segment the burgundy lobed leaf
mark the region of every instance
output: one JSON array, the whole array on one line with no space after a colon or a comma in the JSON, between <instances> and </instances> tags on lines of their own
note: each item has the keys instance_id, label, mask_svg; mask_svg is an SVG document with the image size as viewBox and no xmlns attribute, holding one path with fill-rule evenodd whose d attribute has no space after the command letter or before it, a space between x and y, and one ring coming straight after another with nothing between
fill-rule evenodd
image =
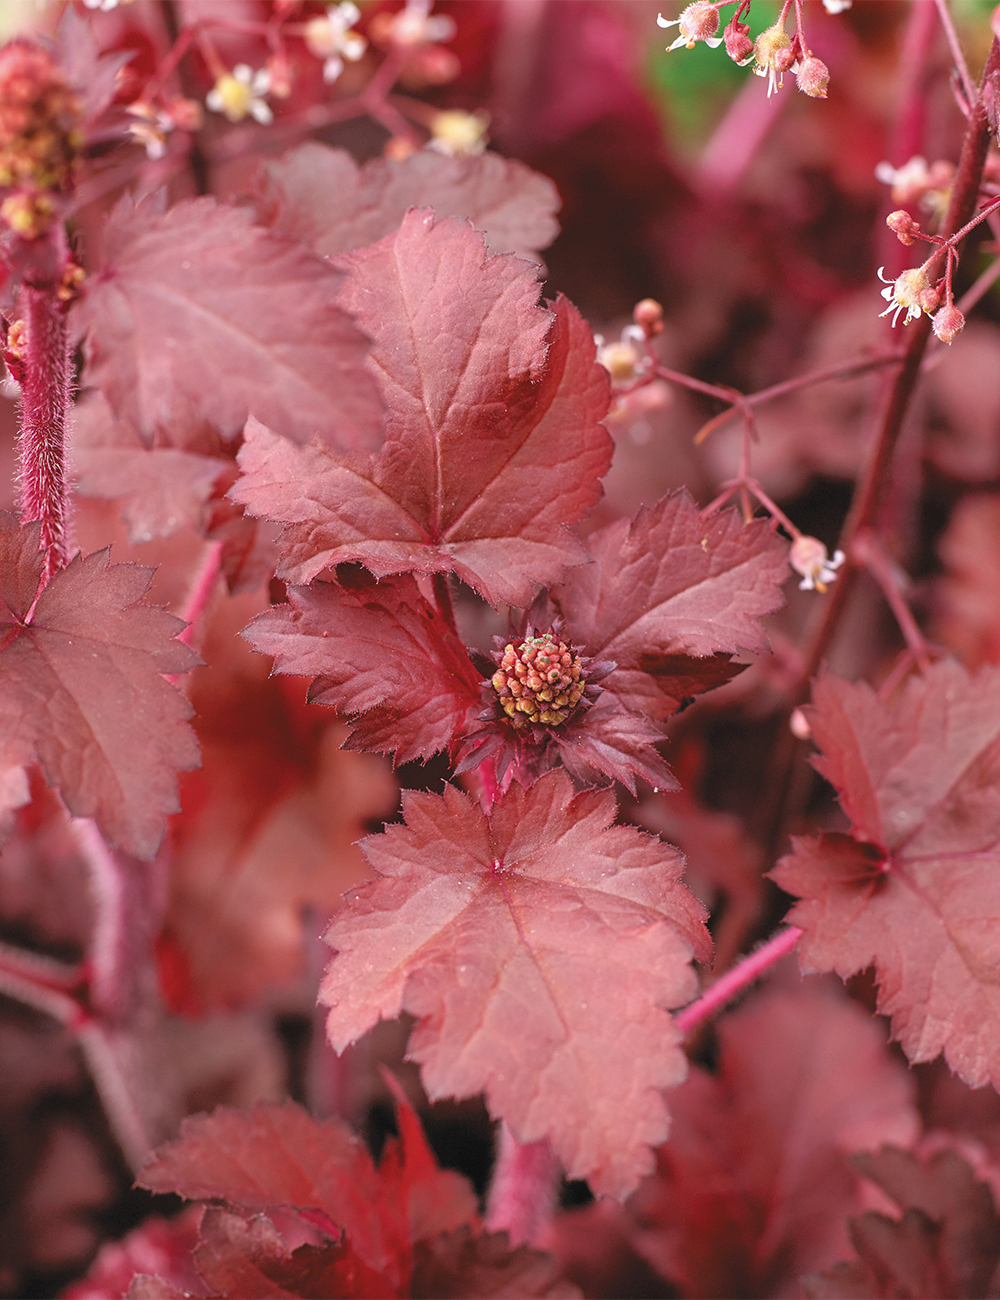
<instances>
[{"instance_id":1,"label":"burgundy lobed leaf","mask_svg":"<svg viewBox=\"0 0 1000 1300\"><path fill-rule=\"evenodd\" d=\"M353 729L347 745L392 754L398 764L442 750L453 752L461 736L470 729L481 702L480 677L461 642L407 576L376 582L362 571L340 571L341 583L316 582L307 588L290 588L288 603L271 608L254 619L243 634L256 651L273 656L276 672L313 676L309 700L333 706L351 719Z\"/></svg>"},{"instance_id":2,"label":"burgundy lobed leaf","mask_svg":"<svg viewBox=\"0 0 1000 1300\"><path fill-rule=\"evenodd\" d=\"M930 1296L955 1297L987 1296L995 1293L994 1279L1000 1259L1000 1223L989 1187L977 1178L972 1168L957 1152L945 1149L925 1158L911 1152L889 1147L853 1158L858 1169L887 1193L903 1212L899 1220L872 1211L849 1221L851 1238L859 1258L851 1263L840 1263L820 1275L804 1279L803 1291L806 1296L834 1300L853 1296L868 1297Z\"/></svg>"},{"instance_id":3,"label":"burgundy lobed leaf","mask_svg":"<svg viewBox=\"0 0 1000 1300\"><path fill-rule=\"evenodd\" d=\"M321 988L330 1041L339 1052L382 1019L407 1011L418 1018L409 1049L431 1098L470 1096L484 1089L491 1113L505 1119L521 1142L549 1139L571 1178L587 1178L598 1192L622 1198L652 1165L650 1146L665 1137L670 1122L661 1091L684 1078L686 1061L667 1007L682 1005L696 992L690 957L707 958L711 950L700 906L680 882L682 859L670 846L631 828L613 825L617 806L611 791L575 794L569 776L556 770L527 790L514 785L487 815L451 785L442 795L404 794L405 822L361 844L378 878L353 892L325 938L337 950Z\"/></svg>"},{"instance_id":4,"label":"burgundy lobed leaf","mask_svg":"<svg viewBox=\"0 0 1000 1300\"><path fill-rule=\"evenodd\" d=\"M489 152L454 158L423 149L402 160L375 158L359 166L348 152L310 141L262 167L257 179L257 206L263 221L278 233L303 242L322 256L334 256L370 245L397 230L410 208L432 207L438 217L465 218L484 235L489 252L507 252L529 257L548 246L557 234L558 193L552 181L515 160Z\"/></svg>"},{"instance_id":5,"label":"burgundy lobed leaf","mask_svg":"<svg viewBox=\"0 0 1000 1300\"><path fill-rule=\"evenodd\" d=\"M485 1233L474 1237L467 1227L419 1243L416 1250L414 1271L410 1296L430 1300L465 1300L469 1297L517 1297L521 1300L571 1300L582 1295L575 1285L561 1278L551 1256L525 1246L512 1249L506 1233Z\"/></svg>"},{"instance_id":6,"label":"burgundy lobed leaf","mask_svg":"<svg viewBox=\"0 0 1000 1300\"><path fill-rule=\"evenodd\" d=\"M1000 496L994 493L977 493L963 498L953 513L939 546L944 572L936 584L937 635L972 669L983 663L1000 661L1000 613L996 597L1000 575Z\"/></svg>"},{"instance_id":7,"label":"burgundy lobed leaf","mask_svg":"<svg viewBox=\"0 0 1000 1300\"><path fill-rule=\"evenodd\" d=\"M890 703L883 702L864 684L852 685L827 674L816 683L811 721L814 739L822 752L815 765L836 788L853 833L798 839L770 876L799 900L787 919L805 931L798 947L803 970L834 970L843 977L874 965L879 986L879 1009L892 1017L892 1029L911 1062L930 1061L943 1052L948 1065L970 1085L1000 1084L1000 1021L995 994L1000 958L996 918L1000 911L1000 669L984 668L972 676L955 662L942 661L908 683Z\"/></svg>"},{"instance_id":8,"label":"burgundy lobed leaf","mask_svg":"<svg viewBox=\"0 0 1000 1300\"><path fill-rule=\"evenodd\" d=\"M586 555L564 526L578 521L600 496L600 480L610 461L611 441L600 421L609 407L608 372L596 363L592 333L569 303L559 300L552 315L537 305L537 268L508 255L487 258L481 238L466 225L418 210L407 214L398 233L341 261L351 271L340 300L374 340L370 360L386 405L386 443L377 455L341 452L317 443L302 447L250 420L239 459L244 474L229 494L255 515L285 524L279 575L304 585L330 566L357 560L379 577L404 572L453 572L493 603L530 604L536 587L555 580Z\"/></svg>"},{"instance_id":9,"label":"burgundy lobed leaf","mask_svg":"<svg viewBox=\"0 0 1000 1300\"><path fill-rule=\"evenodd\" d=\"M336 299L344 277L309 251L254 224L251 212L203 198L182 201L165 213L124 201L112 213L106 232L108 263L91 281L77 312L87 332L84 384L101 388L113 411L145 444L173 444L182 429L208 422L229 440L236 438L251 411L285 436L304 441L314 435L338 447L372 448L380 441L380 406L373 381L362 364L368 343Z\"/></svg>"},{"instance_id":10,"label":"burgundy lobed leaf","mask_svg":"<svg viewBox=\"0 0 1000 1300\"><path fill-rule=\"evenodd\" d=\"M690 1077L672 1094L673 1131L658 1154L656 1174L643 1184L626 1209L633 1219L632 1245L686 1296L786 1295L801 1272L831 1264L846 1246L845 1215L862 1208L860 1181L849 1162L849 1154L890 1142L912 1142L920 1129L909 1076L889 1054L880 1026L833 987L807 985L795 990L768 990L719 1023L719 1068L715 1075L693 1066Z\"/></svg>"},{"instance_id":11,"label":"burgundy lobed leaf","mask_svg":"<svg viewBox=\"0 0 1000 1300\"><path fill-rule=\"evenodd\" d=\"M734 509L703 518L689 495L682 491L640 511L633 521L618 520L587 540L593 563L573 569L551 595L571 634L595 660L613 660L617 669L601 684L627 708L661 721L675 712L683 699L724 683L742 669L728 660L737 651L763 651L767 644L759 619L782 605L781 585L787 576L786 547L762 520L746 525Z\"/></svg>"},{"instance_id":12,"label":"burgundy lobed leaf","mask_svg":"<svg viewBox=\"0 0 1000 1300\"><path fill-rule=\"evenodd\" d=\"M265 991L290 982L302 974L310 912L326 918L338 907L343 891L368 876L357 842L369 821L392 815L398 794L384 759L343 750L348 728L328 710L308 707L299 683L268 675L268 663L236 635L239 628L267 602L263 592L253 597L215 597L210 616L204 620L200 648L205 663L192 673L187 684L203 765L181 781L182 812L171 823L170 897L158 954L172 1006L189 1014L210 1008L244 1006L257 1001Z\"/></svg>"},{"instance_id":13,"label":"burgundy lobed leaf","mask_svg":"<svg viewBox=\"0 0 1000 1300\"><path fill-rule=\"evenodd\" d=\"M199 1281L190 1255L198 1240L198 1225L202 1216L202 1208L191 1206L173 1220L151 1216L120 1240L104 1242L85 1277L61 1291L60 1300L120 1300L137 1274L159 1278L166 1288L166 1278L178 1289L174 1294L182 1294Z\"/></svg>"},{"instance_id":14,"label":"burgundy lobed leaf","mask_svg":"<svg viewBox=\"0 0 1000 1300\"><path fill-rule=\"evenodd\" d=\"M138 1178L149 1190L177 1193L191 1199L221 1199L236 1207L267 1211L282 1206L320 1213L324 1223L342 1231L351 1251L367 1272L381 1275L394 1294L405 1294L412 1265L412 1244L422 1232L449 1231L476 1220L476 1199L467 1181L455 1173L437 1168L418 1122L410 1122L407 1104L396 1095L402 1120L400 1140L389 1143L377 1170L364 1145L340 1120L317 1121L293 1103L255 1107L249 1111L219 1110L183 1121L180 1140L158 1148Z\"/></svg>"},{"instance_id":15,"label":"burgundy lobed leaf","mask_svg":"<svg viewBox=\"0 0 1000 1300\"><path fill-rule=\"evenodd\" d=\"M331 1297L348 1296L363 1300L386 1300L387 1296L400 1294L383 1275L367 1267L344 1240L320 1245L305 1243L291 1250L271 1220L263 1214L251 1215L218 1206L207 1207L200 1226L200 1240L193 1254L196 1267L212 1293L236 1300L278 1300L282 1297L299 1297L305 1300L327 1300Z\"/></svg>"},{"instance_id":16,"label":"burgundy lobed leaf","mask_svg":"<svg viewBox=\"0 0 1000 1300\"><path fill-rule=\"evenodd\" d=\"M138 565L110 564L108 550L76 558L37 594L43 564L36 525L21 527L12 515L0 513L0 655L3 666L0 711L16 719L17 736L32 747L50 783L57 786L72 814L94 818L106 838L137 857L152 858L163 836L167 815L178 810L176 772L198 766L198 747L186 721L191 711L186 700L161 674L187 672L198 660L190 649L175 639L184 624L158 608L138 604L150 585L152 570Z\"/></svg>"},{"instance_id":17,"label":"burgundy lobed leaf","mask_svg":"<svg viewBox=\"0 0 1000 1300\"><path fill-rule=\"evenodd\" d=\"M664 738L663 728L640 715L629 713L611 697L602 699L581 715L578 725L552 731L552 744L564 767L578 780L586 784L606 784L608 780L619 781L634 795L638 778L656 788L673 789L678 786L670 770L655 748Z\"/></svg>"}]
</instances>

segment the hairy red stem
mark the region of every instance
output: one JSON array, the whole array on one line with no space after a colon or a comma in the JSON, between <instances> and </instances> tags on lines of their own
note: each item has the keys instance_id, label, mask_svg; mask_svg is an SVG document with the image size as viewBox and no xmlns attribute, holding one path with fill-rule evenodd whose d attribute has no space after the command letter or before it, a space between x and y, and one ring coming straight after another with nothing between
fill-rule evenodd
<instances>
[{"instance_id":1,"label":"hairy red stem","mask_svg":"<svg viewBox=\"0 0 1000 1300\"><path fill-rule=\"evenodd\" d=\"M19 457L20 506L23 522L41 521L41 545L46 555L43 584L69 560L68 499L65 454L71 392L71 371L66 307L53 286L37 287L25 284L20 291L17 301L24 330Z\"/></svg>"},{"instance_id":2,"label":"hairy red stem","mask_svg":"<svg viewBox=\"0 0 1000 1300\"><path fill-rule=\"evenodd\" d=\"M800 928L792 926L779 932L754 952L732 967L698 998L674 1018L679 1028L685 1036L730 1001L788 953L794 949L802 933Z\"/></svg>"},{"instance_id":3,"label":"hairy red stem","mask_svg":"<svg viewBox=\"0 0 1000 1300\"><path fill-rule=\"evenodd\" d=\"M485 1225L491 1231L507 1231L512 1246L535 1243L550 1220L556 1206L560 1167L548 1141L520 1144L505 1123L501 1122L498 1129L496 1162L489 1191Z\"/></svg>"}]
</instances>

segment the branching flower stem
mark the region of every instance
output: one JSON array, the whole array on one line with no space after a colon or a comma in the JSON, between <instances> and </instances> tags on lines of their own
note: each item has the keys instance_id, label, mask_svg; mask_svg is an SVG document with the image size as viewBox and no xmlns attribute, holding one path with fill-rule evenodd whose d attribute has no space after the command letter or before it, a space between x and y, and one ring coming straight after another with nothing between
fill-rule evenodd
<instances>
[{"instance_id":1,"label":"branching flower stem","mask_svg":"<svg viewBox=\"0 0 1000 1300\"><path fill-rule=\"evenodd\" d=\"M865 471L857 487L839 545L848 560L823 609L820 622L811 639L793 703L801 703L835 635L854 588L859 566L854 553L854 541L864 530L879 531L897 443L912 400L931 333L931 319L925 313L909 327L911 331L900 370L895 377L881 417L879 430ZM991 136L989 115L983 92L1000 70L1000 42L994 37L986 62L977 100L972 104L948 210L941 230L946 241L969 222L975 210Z\"/></svg>"}]
</instances>

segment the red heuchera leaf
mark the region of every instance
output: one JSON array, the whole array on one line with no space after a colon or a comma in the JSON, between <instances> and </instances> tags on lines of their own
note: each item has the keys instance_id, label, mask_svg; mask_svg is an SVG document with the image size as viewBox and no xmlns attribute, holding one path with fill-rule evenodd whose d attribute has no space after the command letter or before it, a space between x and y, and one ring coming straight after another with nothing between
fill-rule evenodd
<instances>
[{"instance_id":1,"label":"red heuchera leaf","mask_svg":"<svg viewBox=\"0 0 1000 1300\"><path fill-rule=\"evenodd\" d=\"M771 874L781 887L801 899L787 919L804 930L799 949L803 970L835 970L843 977L874 965L880 987L879 1009L892 1017L893 1032L912 1062L930 1061L942 1051L949 1066L973 1087L989 1082L1000 1088L1000 1019L995 994L1000 939L994 919L1000 908L1000 669L985 668L972 677L955 662L943 661L910 682L888 705L864 684L852 685L827 674L814 687L813 735L823 754L815 764L836 788L855 837L832 835L799 839Z\"/></svg>"},{"instance_id":2,"label":"red heuchera leaf","mask_svg":"<svg viewBox=\"0 0 1000 1300\"><path fill-rule=\"evenodd\" d=\"M325 257L365 248L397 230L410 207L431 207L438 217L466 218L483 234L490 252L508 252L527 257L548 246L559 232L555 214L561 201L552 181L515 160L487 152L476 156L452 157L422 149L401 160L375 158L360 166L347 152L310 141L279 160L265 164L259 175L257 205L263 221L278 233L303 242Z\"/></svg>"},{"instance_id":3,"label":"red heuchera leaf","mask_svg":"<svg viewBox=\"0 0 1000 1300\"><path fill-rule=\"evenodd\" d=\"M202 1216L202 1207L191 1206L171 1220L154 1216L147 1219L121 1240L104 1242L85 1277L61 1291L60 1300L120 1300L137 1273L155 1275L170 1282L183 1291L198 1284L198 1277L190 1255L198 1240L198 1225Z\"/></svg>"},{"instance_id":4,"label":"red heuchera leaf","mask_svg":"<svg viewBox=\"0 0 1000 1300\"><path fill-rule=\"evenodd\" d=\"M245 474L230 493L252 513L284 523L282 577L303 585L331 565L358 560L379 577L407 571L454 572L493 603L529 604L536 586L555 580L586 555L564 526L578 521L600 496L599 480L610 463L611 441L600 422L610 401L608 372L595 363L592 333L568 302L557 302L554 317L537 306L537 269L509 255L487 258L480 236L463 224L418 211L408 213L398 234L343 261L352 270L341 300L375 341L370 360L387 406L385 447L375 456L339 452L317 444L301 448L250 420L239 460Z\"/></svg>"},{"instance_id":5,"label":"red heuchera leaf","mask_svg":"<svg viewBox=\"0 0 1000 1300\"><path fill-rule=\"evenodd\" d=\"M353 574L340 572L343 583L316 582L311 587L289 589L289 603L261 613L243 633L256 651L275 657L275 671L316 677L309 691L309 700L334 706L352 718L353 730L348 745L393 754L397 763L428 756L442 749L453 753L461 736L472 727L481 703L481 679L461 642L423 597L410 576L376 582L361 570Z\"/></svg>"},{"instance_id":6,"label":"red heuchera leaf","mask_svg":"<svg viewBox=\"0 0 1000 1300\"><path fill-rule=\"evenodd\" d=\"M948 646L972 669L985 662L1000 662L1000 610L996 592L1000 589L1000 495L983 493L964 497L954 511L939 548L946 571L936 584L937 632Z\"/></svg>"},{"instance_id":7,"label":"red heuchera leaf","mask_svg":"<svg viewBox=\"0 0 1000 1300\"><path fill-rule=\"evenodd\" d=\"M199 1273L215 1295L238 1300L280 1300L281 1296L327 1300L331 1297L348 1296L363 1300L383 1300L389 1293L387 1279L359 1259L346 1239L321 1245L305 1243L291 1250L270 1219L261 1213L254 1216L213 1205L205 1210L200 1229L200 1241L193 1255Z\"/></svg>"},{"instance_id":8,"label":"red heuchera leaf","mask_svg":"<svg viewBox=\"0 0 1000 1300\"><path fill-rule=\"evenodd\" d=\"M803 1270L824 1267L845 1250L844 1216L860 1207L858 1179L844 1156L882 1143L914 1141L919 1129L910 1077L889 1055L879 1025L835 989L807 986L795 991L768 992L720 1023L720 1069L714 1076L694 1066L688 1080L672 1094L673 1131L658 1156L657 1175L645 1182L628 1207L636 1223L632 1244L687 1296L784 1295Z\"/></svg>"},{"instance_id":9,"label":"red heuchera leaf","mask_svg":"<svg viewBox=\"0 0 1000 1300\"><path fill-rule=\"evenodd\" d=\"M139 1183L153 1191L174 1192L191 1199L222 1199L237 1207L266 1210L277 1205L319 1212L322 1223L342 1231L350 1248L367 1269L382 1276L391 1295L406 1294L412 1263L412 1243L427 1235L454 1229L476 1220L476 1200L470 1186L459 1174L437 1168L419 1125L397 1093L401 1124L400 1139L389 1142L377 1171L363 1143L339 1120L315 1121L296 1104L258 1106L246 1112L218 1108L213 1114L191 1117L182 1122L181 1138L158 1149L140 1174Z\"/></svg>"},{"instance_id":10,"label":"red heuchera leaf","mask_svg":"<svg viewBox=\"0 0 1000 1300\"><path fill-rule=\"evenodd\" d=\"M252 213L203 198L181 202L164 214L123 202L114 212L107 227L108 264L90 283L79 311L88 330L85 384L101 387L113 411L145 442L173 445L179 430L208 421L226 438L236 438L251 410L285 436L305 440L316 435L337 446L374 447L380 439L380 408L373 381L362 363L368 344L335 297L344 278L312 253L253 224Z\"/></svg>"},{"instance_id":11,"label":"red heuchera leaf","mask_svg":"<svg viewBox=\"0 0 1000 1300\"><path fill-rule=\"evenodd\" d=\"M132 543L170 536L188 524L203 532L208 513L206 505L220 477L234 469L233 454L215 431L206 426L184 431L174 429L170 446L147 447L131 427L115 418L104 396L94 389L78 401L73 409L71 456L76 491L84 496L119 499Z\"/></svg>"},{"instance_id":12,"label":"red heuchera leaf","mask_svg":"<svg viewBox=\"0 0 1000 1300\"><path fill-rule=\"evenodd\" d=\"M926 1296L960 1297L989 1295L1000 1256L1000 1222L988 1185L977 1180L973 1170L958 1153L945 1149L924 1160L912 1153L888 1147L880 1151L855 1157L856 1167L891 1196L903 1212L899 1220L871 1212L850 1221L850 1232L859 1260L838 1264L823 1274L803 1280L803 1294L821 1300L847 1300L855 1296L868 1300L873 1297Z\"/></svg>"},{"instance_id":13,"label":"red heuchera leaf","mask_svg":"<svg viewBox=\"0 0 1000 1300\"><path fill-rule=\"evenodd\" d=\"M683 862L675 850L632 828L612 826L618 809L612 792L576 794L568 775L556 770L527 790L512 787L488 816L451 785L443 795L404 794L405 822L361 844L379 878L355 891L325 937L338 950L321 988L331 1042L339 1052L378 1021L408 1011L419 1019L409 1046L431 1099L485 1092L491 1113L505 1119L522 1142L548 1138L571 1177L588 1178L597 1191L621 1198L652 1165L649 1146L665 1137L670 1120L660 1091L682 1080L687 1066L667 1007L683 1005L696 991L691 952L705 960L711 951L702 907L679 881Z\"/></svg>"},{"instance_id":14,"label":"red heuchera leaf","mask_svg":"<svg viewBox=\"0 0 1000 1300\"><path fill-rule=\"evenodd\" d=\"M191 711L186 699L160 675L187 671L197 660L191 649L174 639L184 623L159 609L138 604L150 585L152 570L130 564L110 565L107 549L76 560L54 575L34 604L44 559L38 551L38 525L20 527L15 517L0 513L0 713L16 719L16 734L32 747L50 783L56 785L72 814L94 818L107 838L136 857L153 857L163 836L166 816L178 810L175 772L197 766L198 748L186 720Z\"/></svg>"},{"instance_id":15,"label":"red heuchera leaf","mask_svg":"<svg viewBox=\"0 0 1000 1300\"><path fill-rule=\"evenodd\" d=\"M421 1297L431 1300L466 1300L470 1297L516 1297L520 1300L572 1298L582 1294L572 1283L560 1278L558 1269L549 1255L525 1246L511 1249L506 1233L472 1235L468 1228L460 1229L419 1243L415 1252L415 1262L410 1294L416 1300Z\"/></svg>"},{"instance_id":16,"label":"red heuchera leaf","mask_svg":"<svg viewBox=\"0 0 1000 1300\"><path fill-rule=\"evenodd\" d=\"M182 813L171 822L171 886L161 958L175 957L169 988L172 1005L187 1012L246 1004L266 990L301 975L304 954L303 929L308 908L327 918L339 904L342 891L366 878L368 871L357 845L370 819L391 816L398 796L385 760L342 750L347 728L326 709L310 708L303 702L301 684L268 676L268 662L249 648L235 633L267 599L261 592L253 597L217 598L201 649L206 664L192 672L188 685L203 764L181 782Z\"/></svg>"},{"instance_id":17,"label":"red heuchera leaf","mask_svg":"<svg viewBox=\"0 0 1000 1300\"><path fill-rule=\"evenodd\" d=\"M762 521L746 525L732 509L703 518L687 492L680 492L640 511L633 521L618 520L587 540L594 563L574 569L551 595L566 621L568 633L596 660L613 660L618 668L601 684L616 695L626 708L661 720L671 716L685 697L718 686L741 670L727 661L736 650L762 651L768 643L758 620L782 605L781 584L787 576L786 547Z\"/></svg>"}]
</instances>

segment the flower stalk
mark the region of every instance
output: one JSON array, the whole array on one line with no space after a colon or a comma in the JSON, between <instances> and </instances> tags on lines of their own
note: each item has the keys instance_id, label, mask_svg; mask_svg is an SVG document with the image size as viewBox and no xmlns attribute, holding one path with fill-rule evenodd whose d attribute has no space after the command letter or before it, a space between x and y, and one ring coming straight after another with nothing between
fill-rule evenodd
<instances>
[{"instance_id":1,"label":"flower stalk","mask_svg":"<svg viewBox=\"0 0 1000 1300\"><path fill-rule=\"evenodd\" d=\"M37 521L41 523L41 545L46 555L42 584L69 561L71 552L66 464L66 441L71 400L71 368L66 306L55 285L37 286L24 284L19 292L18 303L22 326L20 344L21 415L18 454L21 515L24 522Z\"/></svg>"}]
</instances>

